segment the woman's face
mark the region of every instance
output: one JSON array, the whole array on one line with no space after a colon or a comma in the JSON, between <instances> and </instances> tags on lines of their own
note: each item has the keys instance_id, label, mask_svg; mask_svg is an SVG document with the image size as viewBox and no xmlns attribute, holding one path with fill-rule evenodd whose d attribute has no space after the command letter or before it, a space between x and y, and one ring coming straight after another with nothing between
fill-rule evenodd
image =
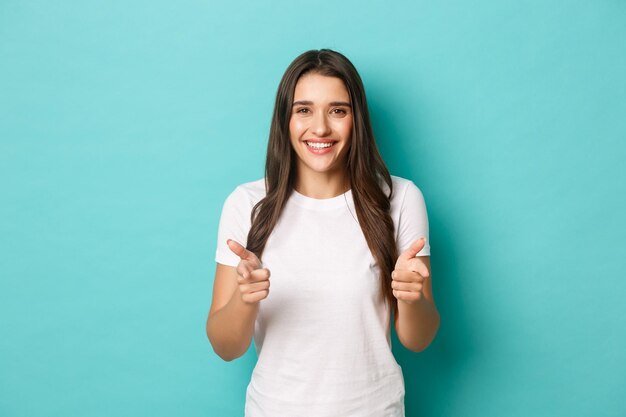
<instances>
[{"instance_id":1,"label":"woman's face","mask_svg":"<svg viewBox=\"0 0 626 417\"><path fill-rule=\"evenodd\" d=\"M343 172L345 165L344 161L349 149L353 123L353 115L349 94L342 80L338 78L309 73L301 76L295 87L294 98L289 126L291 143L298 157L298 172L309 170L321 173Z\"/></svg>"}]
</instances>

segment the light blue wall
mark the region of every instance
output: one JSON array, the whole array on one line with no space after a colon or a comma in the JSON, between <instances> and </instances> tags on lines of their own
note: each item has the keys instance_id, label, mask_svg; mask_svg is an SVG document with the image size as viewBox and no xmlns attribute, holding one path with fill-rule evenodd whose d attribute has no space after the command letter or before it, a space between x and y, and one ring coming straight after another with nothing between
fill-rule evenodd
<instances>
[{"instance_id":1,"label":"light blue wall","mask_svg":"<svg viewBox=\"0 0 626 417\"><path fill-rule=\"evenodd\" d=\"M398 1L366 5L360 1L325 2L79 1L5 1L0 5L0 416L242 416L246 386L255 360L253 347L243 358L226 364L214 354L203 331L211 297L217 222L224 198L239 183L260 178L276 84L292 58L310 48L330 47L345 53L359 69L366 87L379 144L392 173L413 179L424 193L429 211L434 289L443 320L437 340L420 355L405 350L394 337L394 351L406 377L407 417L626 416L626 308L626 169L626 4L622 1Z\"/></svg>"}]
</instances>

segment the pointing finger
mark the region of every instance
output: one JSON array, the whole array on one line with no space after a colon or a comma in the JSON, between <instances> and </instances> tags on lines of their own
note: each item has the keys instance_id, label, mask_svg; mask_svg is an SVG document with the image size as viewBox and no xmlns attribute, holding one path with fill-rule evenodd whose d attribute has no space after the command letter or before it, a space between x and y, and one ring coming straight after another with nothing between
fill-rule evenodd
<instances>
[{"instance_id":1,"label":"pointing finger","mask_svg":"<svg viewBox=\"0 0 626 417\"><path fill-rule=\"evenodd\" d=\"M407 265L407 269L418 273L425 278L427 278L430 274L429 275L429 270L428 268L422 260L418 258L413 258L408 261Z\"/></svg>"}]
</instances>

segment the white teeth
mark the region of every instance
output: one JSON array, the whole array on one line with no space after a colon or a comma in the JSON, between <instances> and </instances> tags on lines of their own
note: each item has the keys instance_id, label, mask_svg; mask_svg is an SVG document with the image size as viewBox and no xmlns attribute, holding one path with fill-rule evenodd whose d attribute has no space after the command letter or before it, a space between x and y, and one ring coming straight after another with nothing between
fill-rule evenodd
<instances>
[{"instance_id":1,"label":"white teeth","mask_svg":"<svg viewBox=\"0 0 626 417\"><path fill-rule=\"evenodd\" d=\"M327 148L333 145L335 143L322 143L304 142L308 145L307 146L318 149L325 148Z\"/></svg>"}]
</instances>

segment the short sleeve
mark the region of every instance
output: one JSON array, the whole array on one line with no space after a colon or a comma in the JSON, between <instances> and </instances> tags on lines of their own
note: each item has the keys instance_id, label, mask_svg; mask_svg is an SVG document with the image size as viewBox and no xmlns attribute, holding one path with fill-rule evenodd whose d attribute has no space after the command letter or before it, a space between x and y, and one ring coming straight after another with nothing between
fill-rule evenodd
<instances>
[{"instance_id":1,"label":"short sleeve","mask_svg":"<svg viewBox=\"0 0 626 417\"><path fill-rule=\"evenodd\" d=\"M215 261L221 264L232 266L237 266L240 260L230 249L227 244L228 239L234 240L246 247L247 242L247 235L250 228L250 216L252 207L250 199L245 191L239 185L226 199L223 205L218 228L218 237Z\"/></svg>"},{"instance_id":2,"label":"short sleeve","mask_svg":"<svg viewBox=\"0 0 626 417\"><path fill-rule=\"evenodd\" d=\"M406 188L400 210L399 219L397 243L399 254L407 250L411 244L422 237L426 238L425 246L422 249L416 256L430 256L429 225L427 211L424 198L420 189L411 181L409 181Z\"/></svg>"}]
</instances>

